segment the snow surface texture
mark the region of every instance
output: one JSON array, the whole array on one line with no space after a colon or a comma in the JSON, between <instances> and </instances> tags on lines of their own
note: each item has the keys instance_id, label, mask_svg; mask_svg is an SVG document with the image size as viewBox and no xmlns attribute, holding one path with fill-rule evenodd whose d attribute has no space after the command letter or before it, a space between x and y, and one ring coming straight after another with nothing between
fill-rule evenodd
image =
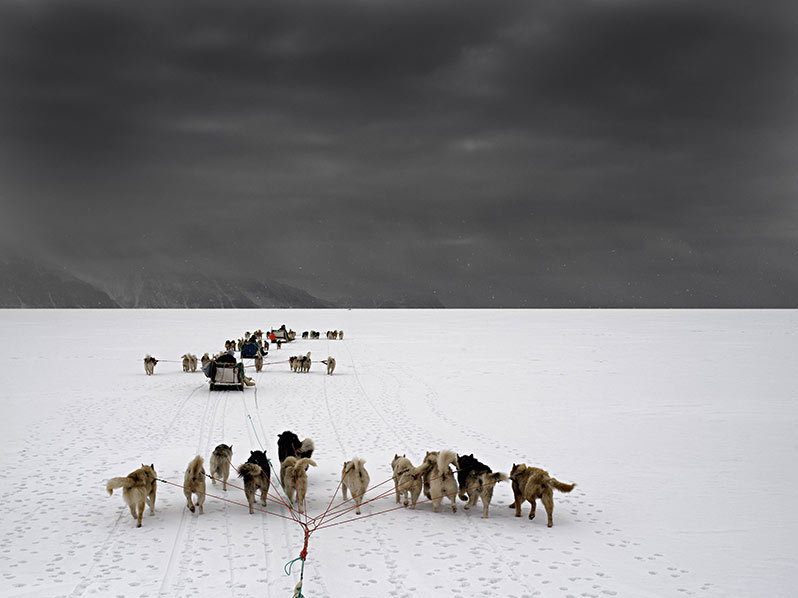
<instances>
[{"instance_id":1,"label":"snow surface texture","mask_svg":"<svg viewBox=\"0 0 798 598\"><path fill-rule=\"evenodd\" d=\"M317 468L309 468L308 511L314 516L325 510L337 486L343 460L364 457L373 485L390 478L393 453L406 453L416 465L428 450L448 449L472 454L499 472L521 462L545 468L561 481L578 483L572 494L555 493L554 527L549 530L541 504L535 521L514 517L510 484L498 484L487 521L480 507L454 514L445 505L435 514L429 502L315 532L310 540L303 593L309 597L528 596L794 596L798 588L797 512L795 355L798 311L581 311L111 310L3 311L0 320L6 375L2 388L2 530L0 596L289 596L298 578L298 562L289 578L282 567L302 549L303 532L297 523L208 497L203 515L189 513L181 489L160 483L155 511L137 530L118 490L109 498L105 481L153 462L160 477L181 484L186 465L198 453L207 461L217 443L233 444L235 466L262 444L276 464L276 435L286 429L315 440ZM267 364L310 351L315 362L309 374L293 374L285 363L268 365L245 392L210 392L202 372L182 373L180 355L220 350L225 339L284 323L296 331L321 330L322 340L300 340L271 351ZM245 503L243 490L208 485L208 493ZM364 515L396 506L393 495L363 506ZM142 360L147 352L162 360L151 377L145 375ZM338 361L332 377L318 361L330 355ZM327 329L344 329L343 342L324 339Z\"/></svg>"}]
</instances>

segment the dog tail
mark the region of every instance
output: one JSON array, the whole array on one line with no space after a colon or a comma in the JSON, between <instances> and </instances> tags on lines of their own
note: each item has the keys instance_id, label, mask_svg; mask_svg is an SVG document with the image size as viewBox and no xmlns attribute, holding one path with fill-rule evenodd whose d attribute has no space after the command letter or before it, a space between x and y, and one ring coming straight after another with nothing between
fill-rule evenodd
<instances>
[{"instance_id":1,"label":"dog tail","mask_svg":"<svg viewBox=\"0 0 798 598\"><path fill-rule=\"evenodd\" d=\"M302 458L297 460L293 467L296 469L300 469L302 470L307 469L308 466L317 466L316 462L309 458Z\"/></svg>"},{"instance_id":2,"label":"dog tail","mask_svg":"<svg viewBox=\"0 0 798 598\"><path fill-rule=\"evenodd\" d=\"M197 455L188 465L185 475L187 480L192 479L196 479L199 477L204 475L203 459L201 456Z\"/></svg>"},{"instance_id":3,"label":"dog tail","mask_svg":"<svg viewBox=\"0 0 798 598\"><path fill-rule=\"evenodd\" d=\"M458 467L457 460L457 456L455 452L450 450L441 451L438 457L437 464L439 470L442 474L446 475L447 471L450 474L449 465L454 465L456 469Z\"/></svg>"},{"instance_id":4,"label":"dog tail","mask_svg":"<svg viewBox=\"0 0 798 598\"><path fill-rule=\"evenodd\" d=\"M482 474L487 483L494 484L500 482L506 481L509 479L508 475L502 472L491 472L489 473L487 472Z\"/></svg>"},{"instance_id":5,"label":"dog tail","mask_svg":"<svg viewBox=\"0 0 798 598\"><path fill-rule=\"evenodd\" d=\"M548 483L555 489L559 491L564 493L568 493L572 491L577 484L566 484L559 481L553 478L549 478Z\"/></svg>"},{"instance_id":6,"label":"dog tail","mask_svg":"<svg viewBox=\"0 0 798 598\"><path fill-rule=\"evenodd\" d=\"M245 481L252 478L262 474L263 472L260 466L254 463L247 462L242 465L238 469L238 477L244 478Z\"/></svg>"},{"instance_id":7,"label":"dog tail","mask_svg":"<svg viewBox=\"0 0 798 598\"><path fill-rule=\"evenodd\" d=\"M315 446L313 440L309 438L305 438L302 442L297 452L297 457L302 458L310 458L315 449Z\"/></svg>"},{"instance_id":8,"label":"dog tail","mask_svg":"<svg viewBox=\"0 0 798 598\"><path fill-rule=\"evenodd\" d=\"M134 485L134 481L127 477L116 477L109 479L106 485L106 489L109 495L113 495L113 490L119 488L128 488Z\"/></svg>"}]
</instances>

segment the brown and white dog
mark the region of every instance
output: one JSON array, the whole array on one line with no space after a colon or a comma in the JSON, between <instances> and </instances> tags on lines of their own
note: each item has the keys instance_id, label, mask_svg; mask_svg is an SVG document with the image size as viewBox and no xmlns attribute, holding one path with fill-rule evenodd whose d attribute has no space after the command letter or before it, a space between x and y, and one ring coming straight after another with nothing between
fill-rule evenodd
<instances>
[{"instance_id":1,"label":"brown and white dog","mask_svg":"<svg viewBox=\"0 0 798 598\"><path fill-rule=\"evenodd\" d=\"M352 493L352 498L356 506L356 514L361 514L360 508L363 496L367 490L370 482L370 477L364 466L365 460L358 458L354 458L350 461L344 462L342 470L341 487L344 501L347 501L347 490Z\"/></svg>"},{"instance_id":2,"label":"brown and white dog","mask_svg":"<svg viewBox=\"0 0 798 598\"><path fill-rule=\"evenodd\" d=\"M144 359L144 367L146 375L154 375L154 369L158 362L157 359L147 354Z\"/></svg>"},{"instance_id":3,"label":"brown and white dog","mask_svg":"<svg viewBox=\"0 0 798 598\"><path fill-rule=\"evenodd\" d=\"M190 372L191 362L191 358L189 354L184 354L182 357L182 364L183 372Z\"/></svg>"},{"instance_id":4,"label":"brown and white dog","mask_svg":"<svg viewBox=\"0 0 798 598\"><path fill-rule=\"evenodd\" d=\"M187 507L192 513L195 512L195 507L192 501L192 494L196 494L197 498L196 505L199 509L199 514L203 514L203 506L206 492L205 473L202 457L198 455L189 463L185 472L183 488L187 503Z\"/></svg>"},{"instance_id":5,"label":"brown and white dog","mask_svg":"<svg viewBox=\"0 0 798 598\"><path fill-rule=\"evenodd\" d=\"M524 464L513 464L509 477L513 482L512 486L515 498L514 505L516 510L515 517L521 517L521 508L524 501L528 501L531 505L529 519L534 519L536 508L536 500L540 499L546 510L548 519L547 526L552 528L553 524L552 518L554 505L553 500L553 489L566 493L571 492L576 484L565 484L549 476L547 471L534 467L529 467Z\"/></svg>"},{"instance_id":6,"label":"brown and white dog","mask_svg":"<svg viewBox=\"0 0 798 598\"><path fill-rule=\"evenodd\" d=\"M210 458L210 466L212 482L215 486L217 479L222 480L222 490L227 492L227 481L229 477L230 465L233 453L232 449L232 445L220 444L214 450Z\"/></svg>"},{"instance_id":7,"label":"brown and white dog","mask_svg":"<svg viewBox=\"0 0 798 598\"><path fill-rule=\"evenodd\" d=\"M154 506L156 497L157 481L157 474L153 465L143 465L139 468L124 477L117 477L109 479L105 487L109 494L113 496L113 490L117 488L123 488L123 499L128 506L131 514L137 521L137 527L142 527L142 516L145 509L145 501L150 507L150 516L154 515Z\"/></svg>"},{"instance_id":8,"label":"brown and white dog","mask_svg":"<svg viewBox=\"0 0 798 598\"><path fill-rule=\"evenodd\" d=\"M249 507L249 513L254 514L254 505L257 501L257 491L261 490L261 501L263 505L267 505L267 494L270 487L270 482L268 474L257 463L247 462L239 467L238 474L244 481L244 489L247 499Z\"/></svg>"},{"instance_id":9,"label":"brown and white dog","mask_svg":"<svg viewBox=\"0 0 798 598\"><path fill-rule=\"evenodd\" d=\"M306 498L307 486L307 472L308 466L314 466L318 465L310 458L303 458L299 459L289 456L281 463L281 483L287 498L298 511L300 513L304 512L304 506Z\"/></svg>"}]
</instances>

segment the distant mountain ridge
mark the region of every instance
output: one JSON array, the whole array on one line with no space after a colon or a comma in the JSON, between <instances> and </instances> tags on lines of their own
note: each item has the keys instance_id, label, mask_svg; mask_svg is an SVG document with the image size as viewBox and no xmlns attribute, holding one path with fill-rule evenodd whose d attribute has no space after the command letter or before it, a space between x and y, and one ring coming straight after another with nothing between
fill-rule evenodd
<instances>
[{"instance_id":1,"label":"distant mountain ridge","mask_svg":"<svg viewBox=\"0 0 798 598\"><path fill-rule=\"evenodd\" d=\"M3 283L0 287L0 307L5 308L111 308L120 307L118 303L102 290L79 278L65 269L20 257L0 257L0 279Z\"/></svg>"},{"instance_id":2,"label":"distant mountain ridge","mask_svg":"<svg viewBox=\"0 0 798 598\"><path fill-rule=\"evenodd\" d=\"M92 283L63 267L20 256L0 257L0 278L5 282L0 289L0 308L315 308L334 307L332 303L316 298L303 290L273 281L262 282L250 279L234 280L219 279L198 272L136 273L106 281Z\"/></svg>"},{"instance_id":3,"label":"distant mountain ridge","mask_svg":"<svg viewBox=\"0 0 798 598\"><path fill-rule=\"evenodd\" d=\"M146 271L141 270L107 275L77 273L63 266L26 256L11 253L0 257L0 278L4 283L0 288L0 308L289 308L444 308L434 293L407 289L392 295L383 293L370 296L346 296L328 300L319 298L302 289L271 280L217 276L197 269Z\"/></svg>"}]
</instances>

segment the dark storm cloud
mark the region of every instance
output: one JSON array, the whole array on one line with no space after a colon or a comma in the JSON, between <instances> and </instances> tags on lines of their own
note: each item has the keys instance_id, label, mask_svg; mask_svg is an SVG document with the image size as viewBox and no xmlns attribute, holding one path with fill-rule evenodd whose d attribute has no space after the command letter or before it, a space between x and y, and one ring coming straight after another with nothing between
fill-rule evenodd
<instances>
[{"instance_id":1,"label":"dark storm cloud","mask_svg":"<svg viewBox=\"0 0 798 598\"><path fill-rule=\"evenodd\" d=\"M412 288L435 291L447 305L669 305L794 303L792 265L796 245L794 212L796 12L789 3L754 8L742 2L623 1L451 2L139 2L4 2L0 8L0 179L6 211L5 236L34 241L48 254L85 270L107 270L149 251L164 265L194 260L213 270L255 245L270 258L261 274L332 298Z\"/></svg>"}]
</instances>

